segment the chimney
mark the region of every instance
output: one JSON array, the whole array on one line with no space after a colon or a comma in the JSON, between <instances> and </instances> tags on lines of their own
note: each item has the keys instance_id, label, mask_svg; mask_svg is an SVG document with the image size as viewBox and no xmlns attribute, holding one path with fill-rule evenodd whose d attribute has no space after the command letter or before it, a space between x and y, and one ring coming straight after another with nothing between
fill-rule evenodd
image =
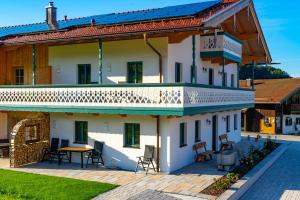
<instances>
[{"instance_id":1,"label":"chimney","mask_svg":"<svg viewBox=\"0 0 300 200\"><path fill-rule=\"evenodd\" d=\"M46 21L48 25L51 30L56 30L57 28L57 9L54 5L54 2L49 2L49 4L46 8Z\"/></svg>"}]
</instances>

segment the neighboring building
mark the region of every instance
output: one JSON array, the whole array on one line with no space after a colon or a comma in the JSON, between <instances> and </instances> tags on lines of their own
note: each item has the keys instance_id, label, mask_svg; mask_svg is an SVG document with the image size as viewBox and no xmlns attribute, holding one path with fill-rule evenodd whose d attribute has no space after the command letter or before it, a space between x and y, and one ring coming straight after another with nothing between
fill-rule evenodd
<instances>
[{"instance_id":1,"label":"neighboring building","mask_svg":"<svg viewBox=\"0 0 300 200\"><path fill-rule=\"evenodd\" d=\"M244 119L243 120L244 124L243 125L244 130L247 131L264 133L273 134L291 134L300 133L300 79L297 78L293 79L282 79L260 80L254 80L255 90L255 108L251 108L246 110L243 114ZM241 81L241 87L247 86L247 81ZM250 86L248 81L248 87Z\"/></svg>"},{"instance_id":2,"label":"neighboring building","mask_svg":"<svg viewBox=\"0 0 300 200\"><path fill-rule=\"evenodd\" d=\"M13 86L1 86L0 91L0 128L2 138L10 137L10 133L17 122L23 119L45 118L46 128L49 120L50 136L70 140L73 147L92 147L95 140L105 142L104 159L107 166L117 166L124 169L134 169L138 156L143 155L145 145L156 145L156 165L162 172L171 172L192 163L195 155L191 146L200 141L206 141L209 149L218 150L219 146L218 135L227 133L230 140L238 142L241 138L241 109L254 107L254 90L239 88L239 65L254 62L272 62L252 1L248 0L217 0L163 8L95 16L73 19L56 20L56 9L52 2L47 9L47 23L33 24L0 28L0 84ZM28 128L26 137L38 142L40 129L34 126Z\"/></svg>"}]
</instances>

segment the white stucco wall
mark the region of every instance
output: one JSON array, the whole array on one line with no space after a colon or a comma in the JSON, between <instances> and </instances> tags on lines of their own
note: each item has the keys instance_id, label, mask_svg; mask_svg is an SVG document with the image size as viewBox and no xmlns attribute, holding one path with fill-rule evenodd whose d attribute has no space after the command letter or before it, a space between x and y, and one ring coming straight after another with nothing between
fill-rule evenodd
<instances>
[{"instance_id":1,"label":"white stucco wall","mask_svg":"<svg viewBox=\"0 0 300 200\"><path fill-rule=\"evenodd\" d=\"M103 44L103 83L106 84L126 82L127 72L127 63L132 62L139 61L143 62L143 83L159 83L159 61L158 57L144 42L144 40L123 40L125 41L105 42ZM91 64L91 82L98 82L98 43L90 43L88 44L81 44L58 46L53 46L49 47L49 63L53 69L52 75L53 79L53 84L77 84L77 68L78 64ZM155 39L149 39L149 42L163 55L163 68L166 68L167 64L167 38L159 38Z\"/></svg>"},{"instance_id":2,"label":"white stucco wall","mask_svg":"<svg viewBox=\"0 0 300 200\"><path fill-rule=\"evenodd\" d=\"M182 63L183 70L182 75L182 82L189 83L191 82L191 67L193 62L192 51L192 35L181 42L182 43L170 44L168 46L168 61L167 76L166 78L167 82L175 82L175 63L177 62ZM197 70L196 68L197 78L197 83L202 84L208 84L209 76L208 69L210 68L214 69L214 85L218 86L222 86L222 75L218 72L222 72L222 65L217 64L213 64L209 61L203 61L200 57L200 35L196 35L196 62ZM227 84L230 88L231 84L231 74L234 74L235 78L234 85L236 88L237 84L237 64L229 64L225 66L225 71L227 74Z\"/></svg>"},{"instance_id":3,"label":"white stucco wall","mask_svg":"<svg viewBox=\"0 0 300 200\"><path fill-rule=\"evenodd\" d=\"M94 141L101 141L105 142L104 152L103 155L105 164L108 166L114 165L127 170L134 170L137 162L137 157L143 155L145 145L152 145L156 146L156 119L150 116L131 116L123 117L116 115L101 115L97 116L90 114L78 114L70 115L55 113L51 113L50 117L51 137L57 137L61 139L69 139L71 147L91 147L94 145ZM162 171L169 171L169 159L170 155L168 147L170 143L168 119L162 117L161 122L161 143L160 162ZM141 126L140 149L123 147L124 143L124 123L140 123ZM88 145L75 144L74 141L75 133L74 129L75 125L75 121L88 121ZM75 162L79 162L79 155L74 155L73 160ZM112 161L113 158L116 161Z\"/></svg>"},{"instance_id":4,"label":"white stucco wall","mask_svg":"<svg viewBox=\"0 0 300 200\"><path fill-rule=\"evenodd\" d=\"M171 166L170 170L172 171L177 170L194 162L195 154L192 148L195 143L194 139L195 137L195 120L201 120L201 141L206 142L208 150L212 148L212 123L210 124L207 123L207 119L211 121L214 114L218 116L218 136L226 133L226 121L223 120L222 117L226 117L228 115L232 116L230 121L231 123L230 129L232 130L228 134L228 139L232 141L239 142L241 139L241 111L232 111L230 112L222 112L205 114L205 115L188 116L180 118L175 118L171 120L170 124L171 124L170 128L171 132L170 134L171 144L170 150L171 156ZM179 129L180 123L187 123L187 146L180 148L179 145L180 138L179 135ZM237 125L238 129L234 131L234 114L238 114L238 123ZM217 137L217 148L219 148L219 141Z\"/></svg>"},{"instance_id":5,"label":"white stucco wall","mask_svg":"<svg viewBox=\"0 0 300 200\"><path fill-rule=\"evenodd\" d=\"M284 115L283 118L283 134L291 134L300 133L300 125L296 125L296 118L300 118L300 115L294 114L290 115ZM291 126L286 126L285 120L287 120L285 119L289 117L292 118L292 122L293 122Z\"/></svg>"}]
</instances>

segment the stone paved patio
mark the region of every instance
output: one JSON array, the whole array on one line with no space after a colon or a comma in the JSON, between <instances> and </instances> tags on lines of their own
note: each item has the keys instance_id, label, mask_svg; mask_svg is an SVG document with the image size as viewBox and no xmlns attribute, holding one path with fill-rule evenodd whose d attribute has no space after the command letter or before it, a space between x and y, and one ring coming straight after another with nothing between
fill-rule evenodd
<instances>
[{"instance_id":1,"label":"stone paved patio","mask_svg":"<svg viewBox=\"0 0 300 200\"><path fill-rule=\"evenodd\" d=\"M173 197L167 194L174 194L191 197L198 197L198 199L215 199L212 197L199 193L208 186L213 183L214 178L221 178L225 173L216 170L216 161L214 160L203 163L194 164L172 174L165 174L161 173L157 174L153 172L147 175L143 172L134 173L129 171L111 170L103 168L96 169L96 168L92 166L87 169L81 169L78 164L68 164L64 163L59 167L56 162L51 163L47 162L35 164L20 168L12 169L13 170L46 175L73 178L77 179L103 182L117 184L121 186L95 198L95 200L114 200L127 199L135 197L139 197L140 193L144 194L149 194L149 191L155 191L156 197L162 197L159 199L164 199L165 195L170 196L170 199L181 199L183 198ZM9 169L9 159L0 159L0 167L3 169Z\"/></svg>"}]
</instances>

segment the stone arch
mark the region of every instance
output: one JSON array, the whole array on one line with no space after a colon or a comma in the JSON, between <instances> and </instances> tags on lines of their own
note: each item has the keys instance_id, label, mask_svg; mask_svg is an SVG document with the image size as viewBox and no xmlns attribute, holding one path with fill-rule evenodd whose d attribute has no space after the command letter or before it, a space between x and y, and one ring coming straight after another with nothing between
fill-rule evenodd
<instances>
[{"instance_id":1,"label":"stone arch","mask_svg":"<svg viewBox=\"0 0 300 200\"><path fill-rule=\"evenodd\" d=\"M16 124L11 132L10 143L10 166L14 168L22 166L27 164L39 162L42 160L44 149L49 147L50 136L50 132L49 117L43 117L41 118L30 118L22 120Z\"/></svg>"}]
</instances>

